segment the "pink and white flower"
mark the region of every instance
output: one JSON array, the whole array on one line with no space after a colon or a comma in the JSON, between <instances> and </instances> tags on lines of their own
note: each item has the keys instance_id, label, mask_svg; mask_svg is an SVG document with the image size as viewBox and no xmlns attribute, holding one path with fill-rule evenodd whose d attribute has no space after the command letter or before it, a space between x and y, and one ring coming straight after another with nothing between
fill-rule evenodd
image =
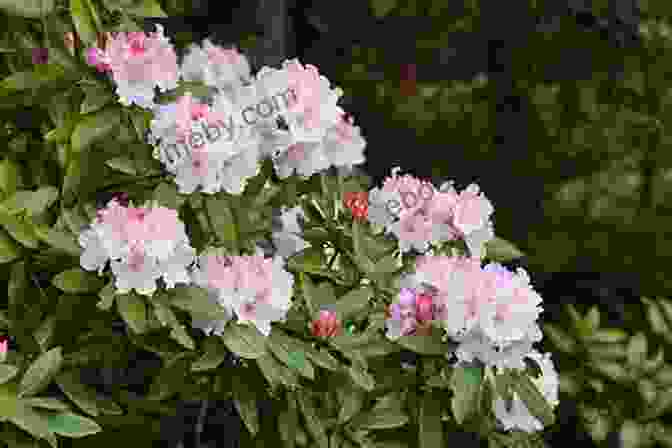
<instances>
[{"instance_id":1,"label":"pink and white flower","mask_svg":"<svg viewBox=\"0 0 672 448\"><path fill-rule=\"evenodd\" d=\"M116 91L120 98L119 102L125 106L129 106L134 103L141 107L152 108L154 104L154 88L158 87L162 92L177 88L177 82L179 78L179 70L176 53L168 38L163 35L163 26L156 24L157 31L148 35L142 32L128 32L118 33L109 40L102 54L98 54L95 50L87 55L92 63L97 61L108 66L117 87Z\"/></svg>"},{"instance_id":2,"label":"pink and white flower","mask_svg":"<svg viewBox=\"0 0 672 448\"><path fill-rule=\"evenodd\" d=\"M186 81L199 81L209 86L224 89L235 89L239 87L245 82L249 82L251 77L250 65L246 57L238 52L237 48L225 48L214 44L208 39L204 39L201 46L194 44L189 46L181 64L182 77Z\"/></svg>"},{"instance_id":3,"label":"pink and white flower","mask_svg":"<svg viewBox=\"0 0 672 448\"><path fill-rule=\"evenodd\" d=\"M233 310L238 323L248 323L254 325L262 334L269 336L271 329L271 322L284 320L285 316L291 305L291 299L293 292L293 276L284 269L284 261L281 257L265 258L260 253L250 256L233 256L227 257L215 252L199 257L199 266L192 275L195 283L218 294L218 303L225 309Z\"/></svg>"},{"instance_id":4,"label":"pink and white flower","mask_svg":"<svg viewBox=\"0 0 672 448\"><path fill-rule=\"evenodd\" d=\"M184 225L179 219L177 211L151 204L143 207L123 206L115 198L103 209L98 211L97 219L79 236L79 243L84 249L80 259L81 266L87 270L97 270L100 275L109 261L115 277L115 285L118 292L123 294L135 289L139 294L152 295L157 288L156 281L161 277L169 288L173 288L176 283L189 283L187 268L195 260L195 251L189 244Z\"/></svg>"}]
</instances>

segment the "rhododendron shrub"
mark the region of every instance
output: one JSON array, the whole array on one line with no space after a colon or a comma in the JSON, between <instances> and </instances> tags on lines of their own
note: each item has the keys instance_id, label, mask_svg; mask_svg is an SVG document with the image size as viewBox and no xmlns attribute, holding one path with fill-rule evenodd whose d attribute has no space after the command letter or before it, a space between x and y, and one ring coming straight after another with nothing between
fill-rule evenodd
<instances>
[{"instance_id":1,"label":"rhododendron shrub","mask_svg":"<svg viewBox=\"0 0 672 448\"><path fill-rule=\"evenodd\" d=\"M90 91L105 91L116 102L91 112L74 125L66 120L48 134L49 143L58 146L63 182L23 191L2 209L13 235L28 250L11 252L11 307L28 281L28 267L33 261L49 266L51 285L20 297L47 314L54 299L61 314L77 306L85 311L83 334L69 334L61 319L10 313L22 341L21 349L38 356L29 366L21 353L9 353L0 387L4 401L41 392L52 379L91 420L62 410L70 407L63 400L30 403L64 411L55 420L44 409L26 420L51 423L28 432L54 445L55 434L68 434L62 420L81 429L79 436L100 432L94 418L128 412L114 407L128 397L120 393L103 402L77 384L78 370L115 354L91 355L120 341L155 352L164 362L142 402L215 397L234 400L250 437L277 442L277 428L288 446L306 445L308 437L318 446L372 446L381 429L402 428L417 418L407 446L444 434L443 421L465 426L492 441L507 431L537 432L553 423L558 381L551 359L533 346L543 338L537 322L543 303L523 268L512 272L499 263L516 257L500 249L508 246L494 234L493 205L475 183L459 190L449 181L438 187L395 168L380 187L372 188L359 177L345 174L364 161L365 140L359 127L339 104L344 92L315 67L295 59L253 73L246 58L234 47L221 47L208 40L190 46L179 56L159 25L156 32L101 32L96 46L85 51L86 63L109 76ZM276 414L259 420L254 401L272 397ZM127 329L123 335L107 335L108 320L119 317ZM0 405L0 416L22 428L30 427L21 416L5 415ZM419 358L414 368L403 365L403 352L413 352ZM543 373L539 378L525 367L535 362ZM58 219L45 211L58 202ZM95 174L85 181L83 169ZM121 191L108 201L109 191ZM447 392L450 401L436 399Z\"/></svg>"}]
</instances>

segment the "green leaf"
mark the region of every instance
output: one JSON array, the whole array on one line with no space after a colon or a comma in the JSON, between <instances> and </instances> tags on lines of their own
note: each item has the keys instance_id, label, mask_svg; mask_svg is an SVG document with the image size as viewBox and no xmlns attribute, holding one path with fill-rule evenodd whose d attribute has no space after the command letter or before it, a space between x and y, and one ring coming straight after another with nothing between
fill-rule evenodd
<instances>
[{"instance_id":1,"label":"green leaf","mask_svg":"<svg viewBox=\"0 0 672 448\"><path fill-rule=\"evenodd\" d=\"M177 187L174 183L169 183L163 182L156 187L153 194L153 199L157 201L162 206L177 210L184 204L186 197L179 194Z\"/></svg>"},{"instance_id":2,"label":"green leaf","mask_svg":"<svg viewBox=\"0 0 672 448\"><path fill-rule=\"evenodd\" d=\"M397 7L398 1L396 0L370 0L374 15L379 19L384 17L390 13L394 9Z\"/></svg>"},{"instance_id":3,"label":"green leaf","mask_svg":"<svg viewBox=\"0 0 672 448\"><path fill-rule=\"evenodd\" d=\"M78 268L74 268L62 272L56 275L52 280L52 284L59 289L67 293L78 294L91 292L92 293L98 292L104 285L104 280L95 275Z\"/></svg>"},{"instance_id":4,"label":"green leaf","mask_svg":"<svg viewBox=\"0 0 672 448\"><path fill-rule=\"evenodd\" d=\"M555 416L552 408L538 389L531 380L529 376L518 372L514 372L513 390L517 393L532 415L539 419L545 427L553 424L555 420Z\"/></svg>"},{"instance_id":5,"label":"green leaf","mask_svg":"<svg viewBox=\"0 0 672 448\"><path fill-rule=\"evenodd\" d=\"M241 357L247 359L257 359L263 356L267 353L266 346L266 338L254 326L238 324L234 323L226 327L222 335L222 340L229 350Z\"/></svg>"},{"instance_id":6,"label":"green leaf","mask_svg":"<svg viewBox=\"0 0 672 448\"><path fill-rule=\"evenodd\" d=\"M48 441L52 447L56 448L57 444L56 438L49 428L47 417L38 413L30 407L19 403L18 405L16 414L10 417L10 421L36 438L44 439Z\"/></svg>"},{"instance_id":7,"label":"green leaf","mask_svg":"<svg viewBox=\"0 0 672 448\"><path fill-rule=\"evenodd\" d=\"M50 246L66 253L71 256L78 257L81 255L82 250L72 235L60 230L40 225L35 225L34 229L38 237L44 242Z\"/></svg>"},{"instance_id":8,"label":"green leaf","mask_svg":"<svg viewBox=\"0 0 672 448\"><path fill-rule=\"evenodd\" d=\"M20 216L13 216L7 213L0 211L0 223L9 233L13 238L24 246L33 249L38 248L40 241L32 225Z\"/></svg>"},{"instance_id":9,"label":"green leaf","mask_svg":"<svg viewBox=\"0 0 672 448\"><path fill-rule=\"evenodd\" d=\"M71 143L73 152L78 153L87 148L91 145L109 136L112 132L121 122L121 109L116 105L105 108L92 114L84 115L75 128L71 138Z\"/></svg>"},{"instance_id":10,"label":"green leaf","mask_svg":"<svg viewBox=\"0 0 672 448\"><path fill-rule=\"evenodd\" d=\"M105 162L107 166L117 171L133 176L138 175L133 161L127 157L122 156L110 159Z\"/></svg>"},{"instance_id":11,"label":"green leaf","mask_svg":"<svg viewBox=\"0 0 672 448\"><path fill-rule=\"evenodd\" d=\"M11 16L17 16L34 19L44 17L52 13L55 8L55 0L23 0L19 1L15 0L0 0L0 10L4 11Z\"/></svg>"},{"instance_id":12,"label":"green leaf","mask_svg":"<svg viewBox=\"0 0 672 448\"><path fill-rule=\"evenodd\" d=\"M369 299L373 294L372 288L365 286L350 291L346 294L338 299L332 309L334 310L341 321L344 321L361 311L369 305Z\"/></svg>"},{"instance_id":13,"label":"green leaf","mask_svg":"<svg viewBox=\"0 0 672 448\"><path fill-rule=\"evenodd\" d=\"M207 290L199 287L193 286L178 285L169 292L170 304L176 307L189 312L200 317L206 317L213 320L225 318L225 312L220 306L209 299L209 294Z\"/></svg>"},{"instance_id":14,"label":"green leaf","mask_svg":"<svg viewBox=\"0 0 672 448\"><path fill-rule=\"evenodd\" d=\"M672 406L672 388L668 388L662 391L658 391L655 402L650 406L646 407L646 411L644 413L641 417L642 420L649 420L657 418L662 415L666 413Z\"/></svg>"},{"instance_id":15,"label":"green leaf","mask_svg":"<svg viewBox=\"0 0 672 448\"><path fill-rule=\"evenodd\" d=\"M340 369L340 364L327 350L323 349L319 350L311 346L304 346L303 351L311 361L317 365L327 370L336 371Z\"/></svg>"},{"instance_id":16,"label":"green leaf","mask_svg":"<svg viewBox=\"0 0 672 448\"><path fill-rule=\"evenodd\" d=\"M70 6L70 11L75 29L82 42L86 44L86 46L96 46L97 38L97 31L89 5L85 0L69 0Z\"/></svg>"},{"instance_id":17,"label":"green leaf","mask_svg":"<svg viewBox=\"0 0 672 448\"><path fill-rule=\"evenodd\" d=\"M322 421L319 417L316 409L312 401L312 397L308 394L304 393L298 393L297 396L301 411L303 414L306 424L306 428L314 440L319 448L328 448L328 439Z\"/></svg>"},{"instance_id":18,"label":"green leaf","mask_svg":"<svg viewBox=\"0 0 672 448\"><path fill-rule=\"evenodd\" d=\"M281 384L286 387L293 388L299 386L299 379L297 373L281 364L272 354L268 353L263 356L256 359L256 363L264 376L271 386L275 387Z\"/></svg>"},{"instance_id":19,"label":"green leaf","mask_svg":"<svg viewBox=\"0 0 672 448\"><path fill-rule=\"evenodd\" d=\"M661 335L669 333L670 329L665 321L662 311L655 301L652 300L645 297L641 297L642 302L645 304L646 313L646 317L651 327L652 331L656 334Z\"/></svg>"},{"instance_id":20,"label":"green leaf","mask_svg":"<svg viewBox=\"0 0 672 448\"><path fill-rule=\"evenodd\" d=\"M493 261L503 263L525 256L517 247L510 242L498 237L495 237L486 243L486 258Z\"/></svg>"},{"instance_id":21,"label":"green leaf","mask_svg":"<svg viewBox=\"0 0 672 448\"><path fill-rule=\"evenodd\" d=\"M389 408L371 411L357 416L351 421L350 425L353 429L358 430L388 429L400 427L405 425L409 422L409 418L407 414L398 409Z\"/></svg>"},{"instance_id":22,"label":"green leaf","mask_svg":"<svg viewBox=\"0 0 672 448\"><path fill-rule=\"evenodd\" d=\"M38 66L32 71L17 72L3 79L0 83L0 89L5 90L0 95L6 95L6 92L26 90L32 90L55 85L53 84L64 83L68 78L67 74L60 65L50 63Z\"/></svg>"},{"instance_id":23,"label":"green leaf","mask_svg":"<svg viewBox=\"0 0 672 448\"><path fill-rule=\"evenodd\" d=\"M645 443L645 437L643 429L638 422L631 420L626 420L621 428L619 436L622 448L637 448L643 446Z\"/></svg>"},{"instance_id":24,"label":"green leaf","mask_svg":"<svg viewBox=\"0 0 672 448\"><path fill-rule=\"evenodd\" d=\"M49 430L61 436L72 438L80 438L103 431L102 429L96 422L85 417L67 412L69 413L61 413L53 415L49 415L47 418Z\"/></svg>"},{"instance_id":25,"label":"green leaf","mask_svg":"<svg viewBox=\"0 0 672 448\"><path fill-rule=\"evenodd\" d=\"M33 407L44 409L60 411L69 411L70 409L67 403L55 398L47 397L35 397L27 399L20 401L24 404Z\"/></svg>"},{"instance_id":26,"label":"green leaf","mask_svg":"<svg viewBox=\"0 0 672 448\"><path fill-rule=\"evenodd\" d=\"M600 315L599 308L595 305L590 308L590 309L584 318L584 322L587 329L589 329L591 333L595 331L599 328L600 322Z\"/></svg>"},{"instance_id":27,"label":"green leaf","mask_svg":"<svg viewBox=\"0 0 672 448\"><path fill-rule=\"evenodd\" d=\"M159 4L156 0L141 0L138 6L134 6L123 9L129 14L141 17L161 17L163 18L168 17Z\"/></svg>"},{"instance_id":28,"label":"green leaf","mask_svg":"<svg viewBox=\"0 0 672 448\"><path fill-rule=\"evenodd\" d=\"M428 336L418 335L401 336L396 341L399 345L416 353L428 355L442 355L448 352L450 347L448 343L442 341L441 333L432 329L432 333Z\"/></svg>"},{"instance_id":29,"label":"green leaf","mask_svg":"<svg viewBox=\"0 0 672 448\"><path fill-rule=\"evenodd\" d=\"M279 360L289 367L295 370L303 376L314 381L315 375L314 368L310 362L306 360L303 354L303 348L299 343L295 343L293 339L277 328L273 328L267 341L268 347L273 354Z\"/></svg>"},{"instance_id":30,"label":"green leaf","mask_svg":"<svg viewBox=\"0 0 672 448\"><path fill-rule=\"evenodd\" d=\"M668 326L672 326L672 302L665 298L658 297L657 302L661 309L665 317L666 323L667 321Z\"/></svg>"},{"instance_id":31,"label":"green leaf","mask_svg":"<svg viewBox=\"0 0 672 448\"><path fill-rule=\"evenodd\" d=\"M555 346L561 351L565 353L571 354L575 352L576 343L570 335L557 325L544 323L543 325L544 335L548 337Z\"/></svg>"},{"instance_id":32,"label":"green leaf","mask_svg":"<svg viewBox=\"0 0 672 448\"><path fill-rule=\"evenodd\" d=\"M429 393L424 393L420 405L418 420L419 424L419 441L418 448L427 448L440 447L444 446L444 440L443 429L441 419L441 403L439 398Z\"/></svg>"},{"instance_id":33,"label":"green leaf","mask_svg":"<svg viewBox=\"0 0 672 448\"><path fill-rule=\"evenodd\" d=\"M111 280L107 285L98 292L98 295L101 300L97 304L97 308L104 310L109 310L112 306L114 302L116 290L114 284L114 280Z\"/></svg>"},{"instance_id":34,"label":"green leaf","mask_svg":"<svg viewBox=\"0 0 672 448\"><path fill-rule=\"evenodd\" d=\"M371 391L376 387L375 378L367 371L365 366L362 366L357 363L353 362L351 366L347 367L347 372L355 384L367 391Z\"/></svg>"},{"instance_id":35,"label":"green leaf","mask_svg":"<svg viewBox=\"0 0 672 448\"><path fill-rule=\"evenodd\" d=\"M15 377L18 373L19 369L13 365L5 364L0 364L0 384L6 383Z\"/></svg>"},{"instance_id":36,"label":"green leaf","mask_svg":"<svg viewBox=\"0 0 672 448\"><path fill-rule=\"evenodd\" d=\"M371 259L367 255L364 251L363 230L359 221L355 220L352 224L352 237L354 253L352 258L356 265L365 273L369 274L375 272L375 265Z\"/></svg>"},{"instance_id":37,"label":"green leaf","mask_svg":"<svg viewBox=\"0 0 672 448\"><path fill-rule=\"evenodd\" d=\"M234 403L236 409L243 420L248 430L252 436L256 436L259 431L259 419L257 411L257 399L254 390L250 389L246 382L241 380L240 376L234 375L232 378L233 387L232 388Z\"/></svg>"},{"instance_id":38,"label":"green leaf","mask_svg":"<svg viewBox=\"0 0 672 448\"><path fill-rule=\"evenodd\" d=\"M0 229L0 264L9 263L17 259L21 256L20 248L16 243L7 233L4 229Z\"/></svg>"},{"instance_id":39,"label":"green leaf","mask_svg":"<svg viewBox=\"0 0 672 448\"><path fill-rule=\"evenodd\" d=\"M168 326L172 329L170 334L172 338L185 347L191 350L195 349L195 345L193 339L190 337L185 328L179 321L171 309L167 301L160 296L157 296L152 302L154 314L160 323L165 326Z\"/></svg>"},{"instance_id":40,"label":"green leaf","mask_svg":"<svg viewBox=\"0 0 672 448\"><path fill-rule=\"evenodd\" d=\"M638 332L635 336L631 337L627 347L627 356L628 364L633 367L637 367L643 364L647 358L647 341L645 336L642 332Z\"/></svg>"},{"instance_id":41,"label":"green leaf","mask_svg":"<svg viewBox=\"0 0 672 448\"><path fill-rule=\"evenodd\" d=\"M42 323L33 333L33 337L38 344L42 350L46 350L53 342L56 326L57 319L55 315L48 315Z\"/></svg>"},{"instance_id":42,"label":"green leaf","mask_svg":"<svg viewBox=\"0 0 672 448\"><path fill-rule=\"evenodd\" d=\"M342 424L347 422L360 412L364 404L365 395L362 391L346 383L337 389L337 394L339 395L340 407L338 418L338 422Z\"/></svg>"},{"instance_id":43,"label":"green leaf","mask_svg":"<svg viewBox=\"0 0 672 448\"><path fill-rule=\"evenodd\" d=\"M117 309L124 320L133 331L137 334L141 334L147 330L147 318L148 320L146 305L144 299L135 293L130 293L128 294L120 294L116 296Z\"/></svg>"},{"instance_id":44,"label":"green leaf","mask_svg":"<svg viewBox=\"0 0 672 448\"><path fill-rule=\"evenodd\" d=\"M217 236L224 244L227 249L237 252L238 232L237 226L231 209L229 201L222 197L215 197L211 196L206 199L206 205L207 211L212 223L213 230Z\"/></svg>"},{"instance_id":45,"label":"green leaf","mask_svg":"<svg viewBox=\"0 0 672 448\"><path fill-rule=\"evenodd\" d=\"M18 164L9 158L4 158L0 164L0 189L7 195L11 195L15 193L17 189L17 186L21 184L21 178Z\"/></svg>"},{"instance_id":46,"label":"green leaf","mask_svg":"<svg viewBox=\"0 0 672 448\"><path fill-rule=\"evenodd\" d=\"M57 374L61 367L63 361L62 354L62 348L58 346L42 354L29 366L22 379L19 386L19 398L31 396L41 392L51 381L53 377Z\"/></svg>"},{"instance_id":47,"label":"green leaf","mask_svg":"<svg viewBox=\"0 0 672 448\"><path fill-rule=\"evenodd\" d=\"M462 424L477 412L480 383L473 367L463 366L456 366L452 374L450 383L454 394L451 401L451 406L455 419L458 424Z\"/></svg>"},{"instance_id":48,"label":"green leaf","mask_svg":"<svg viewBox=\"0 0 672 448\"><path fill-rule=\"evenodd\" d=\"M284 446L288 448L295 448L296 444L296 435L298 423L298 415L296 403L296 399L290 391L287 396L288 408L280 413L278 420L278 427Z\"/></svg>"},{"instance_id":49,"label":"green leaf","mask_svg":"<svg viewBox=\"0 0 672 448\"><path fill-rule=\"evenodd\" d=\"M227 357L227 352L224 345L222 344L221 339L212 336L206 338L204 341L204 353L199 359L192 363L191 368L191 372L198 372L216 369Z\"/></svg>"},{"instance_id":50,"label":"green leaf","mask_svg":"<svg viewBox=\"0 0 672 448\"><path fill-rule=\"evenodd\" d=\"M33 216L41 214L51 206L58 199L59 195L58 189L52 186L46 186L33 191L18 191L8 198L0 203L0 207L11 214L17 214L25 211L28 216Z\"/></svg>"},{"instance_id":51,"label":"green leaf","mask_svg":"<svg viewBox=\"0 0 672 448\"><path fill-rule=\"evenodd\" d=\"M595 332L587 338L592 342L615 343L622 342L628 339L628 333L623 330L619 328L609 328L607 329L601 329Z\"/></svg>"},{"instance_id":52,"label":"green leaf","mask_svg":"<svg viewBox=\"0 0 672 448\"><path fill-rule=\"evenodd\" d=\"M163 367L150 386L148 400L161 401L168 399L177 393L184 383L188 368L187 361L183 358L178 358L173 360Z\"/></svg>"},{"instance_id":53,"label":"green leaf","mask_svg":"<svg viewBox=\"0 0 672 448\"><path fill-rule=\"evenodd\" d=\"M609 360L613 361L620 360L625 360L627 355L625 346L623 344L611 343L606 344L602 343L594 343L589 346L586 349L590 358L595 358L598 360Z\"/></svg>"},{"instance_id":54,"label":"green leaf","mask_svg":"<svg viewBox=\"0 0 672 448\"><path fill-rule=\"evenodd\" d=\"M82 88L85 94L85 98L80 107L80 114L84 115L96 112L114 101L115 97L111 91L101 86L91 85L83 85Z\"/></svg>"}]
</instances>

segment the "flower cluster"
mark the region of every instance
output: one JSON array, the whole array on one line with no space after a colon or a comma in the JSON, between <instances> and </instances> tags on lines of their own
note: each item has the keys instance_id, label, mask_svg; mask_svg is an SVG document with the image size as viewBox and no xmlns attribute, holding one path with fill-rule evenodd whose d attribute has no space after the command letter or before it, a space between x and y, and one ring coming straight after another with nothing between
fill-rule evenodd
<instances>
[{"instance_id":1,"label":"flower cluster","mask_svg":"<svg viewBox=\"0 0 672 448\"><path fill-rule=\"evenodd\" d=\"M271 321L283 321L290 307L294 280L291 274L284 269L284 261L281 257L265 258L259 253L251 256L234 256L228 257L217 254L206 254L199 257L198 266L193 273L194 283L212 292L217 302L229 316L235 315L238 323L252 323L262 334L269 336L271 329ZM210 331L221 334L226 320L198 323L209 335Z\"/></svg>"},{"instance_id":2,"label":"flower cluster","mask_svg":"<svg viewBox=\"0 0 672 448\"><path fill-rule=\"evenodd\" d=\"M398 176L399 167L392 171L392 176L385 179L382 188L374 188L368 194L369 206L368 217L370 222L384 227L398 238L401 250L405 252L414 249L420 252L428 251L429 245L454 240L459 238L464 240L472 256L479 259L483 257L485 243L494 238L494 230L490 217L494 211L492 204L479 190L477 184L472 184L458 194L451 182L444 183L438 190L432 184L409 175Z\"/></svg>"},{"instance_id":3,"label":"flower cluster","mask_svg":"<svg viewBox=\"0 0 672 448\"><path fill-rule=\"evenodd\" d=\"M87 62L101 71L110 72L117 87L116 93L120 96L120 103L126 106L133 104L146 108L151 108L154 103L155 92L153 88L157 87L163 92L177 88L177 82L179 78L179 70L176 53L168 38L163 35L163 26L156 24L157 31L148 35L142 32L123 32L110 35L103 48L99 47L94 47L87 50Z\"/></svg>"},{"instance_id":4,"label":"flower cluster","mask_svg":"<svg viewBox=\"0 0 672 448\"><path fill-rule=\"evenodd\" d=\"M430 325L435 317L435 307L433 296L426 291L410 288L402 288L399 294L399 300L388 308L386 321L387 337L393 340L401 336L416 335L426 335L431 328Z\"/></svg>"},{"instance_id":5,"label":"flower cluster","mask_svg":"<svg viewBox=\"0 0 672 448\"><path fill-rule=\"evenodd\" d=\"M195 250L190 246L184 225L179 219L175 210L157 206L129 207L121 205L117 199L113 199L101 210L89 229L84 230L79 238L80 245L84 249L79 263L85 270L97 270L100 275L109 261L115 277L115 287L120 294L136 290L139 294L152 295L157 288L156 281L161 277L168 288L173 288L176 283L189 283L188 268L195 260Z\"/></svg>"},{"instance_id":6,"label":"flower cluster","mask_svg":"<svg viewBox=\"0 0 672 448\"><path fill-rule=\"evenodd\" d=\"M368 193L364 192L346 192L344 195L343 203L345 207L351 211L353 218L361 220L366 219L368 215Z\"/></svg>"}]
</instances>

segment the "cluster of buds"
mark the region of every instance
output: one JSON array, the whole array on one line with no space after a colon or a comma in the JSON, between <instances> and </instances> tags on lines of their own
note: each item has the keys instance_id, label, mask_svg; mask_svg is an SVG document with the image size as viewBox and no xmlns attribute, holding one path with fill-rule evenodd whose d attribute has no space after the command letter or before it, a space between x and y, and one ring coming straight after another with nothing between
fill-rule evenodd
<instances>
[{"instance_id":1,"label":"cluster of buds","mask_svg":"<svg viewBox=\"0 0 672 448\"><path fill-rule=\"evenodd\" d=\"M395 339L401 336L414 335L431 335L431 323L435 318L435 307L433 295L428 291L423 291L416 289L406 288L402 288L399 295L399 301L390 305L386 311L386 318L387 336L391 339Z\"/></svg>"},{"instance_id":2,"label":"cluster of buds","mask_svg":"<svg viewBox=\"0 0 672 448\"><path fill-rule=\"evenodd\" d=\"M111 70L109 58L105 53L108 43L113 37L109 31L104 33L99 33L97 37L97 46L88 48L86 52L86 60L88 64L94 66L99 72L106 72Z\"/></svg>"},{"instance_id":3,"label":"cluster of buds","mask_svg":"<svg viewBox=\"0 0 672 448\"><path fill-rule=\"evenodd\" d=\"M341 335L342 333L342 326L341 322L337 317L336 313L330 310L321 310L317 319L313 321L311 330L313 336L326 338Z\"/></svg>"}]
</instances>

